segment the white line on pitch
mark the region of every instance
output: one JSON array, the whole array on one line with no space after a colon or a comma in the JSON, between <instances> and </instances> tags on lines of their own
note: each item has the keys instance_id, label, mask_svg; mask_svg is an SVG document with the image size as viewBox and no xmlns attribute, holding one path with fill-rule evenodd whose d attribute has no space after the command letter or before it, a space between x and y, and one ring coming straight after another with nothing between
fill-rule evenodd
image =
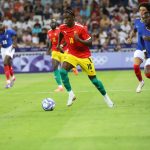
<instances>
[{"instance_id":1,"label":"white line on pitch","mask_svg":"<svg viewBox=\"0 0 150 150\"><path fill-rule=\"evenodd\" d=\"M46 94L51 93L56 94L54 93L58 94L56 92L50 91L40 91L42 92L38 91L40 92L34 91L36 92L33 91L31 92L10 92L6 94L8 94L12 95L10 94L15 95L28 94L32 93L30 94ZM136 92L132 89L126 89L122 90L116 89L111 89L106 91L113 92ZM95 93L97 90L90 91L86 90L84 91L80 90L82 91L73 91L76 93ZM142 91L150 91L150 89L142 89ZM61 93L65 93L67 92L63 92ZM1 91L0 93L1 95Z\"/></svg>"}]
</instances>

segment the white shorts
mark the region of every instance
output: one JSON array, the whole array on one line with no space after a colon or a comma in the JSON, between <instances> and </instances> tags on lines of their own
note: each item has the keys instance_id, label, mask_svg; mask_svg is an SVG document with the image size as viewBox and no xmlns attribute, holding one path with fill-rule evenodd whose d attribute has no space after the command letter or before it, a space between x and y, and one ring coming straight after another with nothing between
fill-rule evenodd
<instances>
[{"instance_id":1,"label":"white shorts","mask_svg":"<svg viewBox=\"0 0 150 150\"><path fill-rule=\"evenodd\" d=\"M136 57L140 58L143 62L145 58L144 53L144 52L140 50L136 50L134 53L134 58L138 58Z\"/></svg>"},{"instance_id":2,"label":"white shorts","mask_svg":"<svg viewBox=\"0 0 150 150\"><path fill-rule=\"evenodd\" d=\"M12 46L12 44L10 47L6 48L1 47L1 53L3 61L4 61L6 55L10 56L12 59L15 52L15 50Z\"/></svg>"},{"instance_id":3,"label":"white shorts","mask_svg":"<svg viewBox=\"0 0 150 150\"><path fill-rule=\"evenodd\" d=\"M144 65L144 69L147 65L150 65L150 58L148 58L145 63Z\"/></svg>"}]
</instances>

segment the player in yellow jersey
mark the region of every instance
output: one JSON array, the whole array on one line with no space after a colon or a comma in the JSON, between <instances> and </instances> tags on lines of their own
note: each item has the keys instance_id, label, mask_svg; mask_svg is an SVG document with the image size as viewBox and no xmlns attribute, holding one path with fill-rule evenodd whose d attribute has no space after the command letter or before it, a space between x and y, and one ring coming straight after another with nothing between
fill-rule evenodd
<instances>
[{"instance_id":1,"label":"player in yellow jersey","mask_svg":"<svg viewBox=\"0 0 150 150\"><path fill-rule=\"evenodd\" d=\"M63 91L63 88L60 74L59 69L59 64L60 66L62 61L63 63L64 55L65 57L64 52L67 48L66 49L66 45L64 41L63 40L61 46L62 50L61 52L57 49L58 39L59 31L60 33L59 27L57 27L57 22L54 18L53 20L52 18L50 26L51 26L51 27L50 31L49 29L47 35L48 35L49 41L49 48L47 52L47 54L50 54L51 52L52 62L52 63L54 74L55 79L57 84L58 84L58 88L54 91L56 92L60 92ZM72 70L76 76L78 73L78 72L76 68L73 68Z\"/></svg>"},{"instance_id":2,"label":"player in yellow jersey","mask_svg":"<svg viewBox=\"0 0 150 150\"><path fill-rule=\"evenodd\" d=\"M74 11L67 9L69 10L65 10L64 15L64 24L60 25L59 27L60 31L58 43L58 49L59 49L61 42L62 39L64 38L67 44L69 50L67 55L63 62L62 67L60 71L60 74L64 85L68 93L68 95L67 106L71 106L76 98L76 97L73 91L69 80L68 73L70 70L78 65L86 72L90 80L95 86L102 95L104 99L104 100L108 106L109 107L111 108L115 105L109 97L104 87L102 82L97 78L95 69L94 64L91 57L91 53L89 47L92 43L92 39L88 32L87 31L84 26L76 22L75 21L75 16L73 12Z\"/></svg>"}]
</instances>

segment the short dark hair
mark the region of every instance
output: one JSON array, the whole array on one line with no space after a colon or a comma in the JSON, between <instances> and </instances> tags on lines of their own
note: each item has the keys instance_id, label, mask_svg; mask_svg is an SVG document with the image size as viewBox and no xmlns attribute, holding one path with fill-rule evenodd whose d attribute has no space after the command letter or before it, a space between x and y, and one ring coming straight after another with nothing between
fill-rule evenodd
<instances>
[{"instance_id":1,"label":"short dark hair","mask_svg":"<svg viewBox=\"0 0 150 150\"><path fill-rule=\"evenodd\" d=\"M142 2L144 3L140 3L138 8L140 9L140 7L145 7L149 12L150 10L150 3L146 2Z\"/></svg>"},{"instance_id":2,"label":"short dark hair","mask_svg":"<svg viewBox=\"0 0 150 150\"><path fill-rule=\"evenodd\" d=\"M67 13L73 16L74 18L75 16L75 15L72 9L67 9L63 12L66 13Z\"/></svg>"}]
</instances>

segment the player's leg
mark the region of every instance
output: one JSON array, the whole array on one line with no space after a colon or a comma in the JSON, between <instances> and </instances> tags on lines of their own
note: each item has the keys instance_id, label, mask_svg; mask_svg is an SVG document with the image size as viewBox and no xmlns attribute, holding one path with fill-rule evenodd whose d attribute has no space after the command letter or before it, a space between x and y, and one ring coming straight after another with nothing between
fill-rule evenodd
<instances>
[{"instance_id":1,"label":"player's leg","mask_svg":"<svg viewBox=\"0 0 150 150\"><path fill-rule=\"evenodd\" d=\"M60 72L59 68L58 68L61 62L61 53L56 51L52 51L52 63L53 69L54 77L58 86L58 87L55 91L55 92L59 92L63 91L63 88L61 79Z\"/></svg>"},{"instance_id":2,"label":"player's leg","mask_svg":"<svg viewBox=\"0 0 150 150\"><path fill-rule=\"evenodd\" d=\"M71 106L73 102L76 98L74 93L71 87L70 81L69 80L68 73L72 68L76 67L76 62L77 64L75 57L71 55L67 55L64 60L63 65L62 63L62 67L60 71L61 76L63 84L64 84L64 86L66 89L69 95L68 97L67 106Z\"/></svg>"},{"instance_id":3,"label":"player's leg","mask_svg":"<svg viewBox=\"0 0 150 150\"><path fill-rule=\"evenodd\" d=\"M112 101L109 97L107 93L106 92L106 91L102 82L98 79L97 78L96 76L92 76L90 75L88 76L91 81L102 95L104 98L104 100L109 107L112 108L114 105Z\"/></svg>"},{"instance_id":4,"label":"player's leg","mask_svg":"<svg viewBox=\"0 0 150 150\"><path fill-rule=\"evenodd\" d=\"M72 71L75 75L78 75L78 71L76 67L74 67L73 66ZM62 61L63 62L65 58L66 58L68 54L68 50L66 50L64 54L64 57Z\"/></svg>"},{"instance_id":5,"label":"player's leg","mask_svg":"<svg viewBox=\"0 0 150 150\"><path fill-rule=\"evenodd\" d=\"M57 92L63 91L63 88L61 80L60 71L58 67L59 67L60 63L58 60L52 59L52 64L53 68L54 72L53 70L54 74L54 77L58 86L58 88L54 91Z\"/></svg>"},{"instance_id":6,"label":"player's leg","mask_svg":"<svg viewBox=\"0 0 150 150\"><path fill-rule=\"evenodd\" d=\"M113 107L114 104L113 103L106 92L106 91L102 82L98 79L97 80L95 69L94 64L91 58L86 58L88 59L80 59L80 63L79 64L83 70L87 73L90 80L95 86L98 90L103 96L105 101L109 107Z\"/></svg>"},{"instance_id":7,"label":"player's leg","mask_svg":"<svg viewBox=\"0 0 150 150\"><path fill-rule=\"evenodd\" d=\"M10 78L9 65L9 61L8 60L10 56L9 56L6 54L10 51L9 50L8 48L1 48L1 53L4 66L4 71L6 78L6 86L4 87L8 88L12 87L10 85L11 80L10 82Z\"/></svg>"},{"instance_id":8,"label":"player's leg","mask_svg":"<svg viewBox=\"0 0 150 150\"><path fill-rule=\"evenodd\" d=\"M11 86L11 82L10 77L10 75L11 77L9 68L10 64L10 58L11 60L10 56L6 55L4 59L4 71L6 78L6 84L5 88L10 88Z\"/></svg>"},{"instance_id":9,"label":"player's leg","mask_svg":"<svg viewBox=\"0 0 150 150\"><path fill-rule=\"evenodd\" d=\"M139 50L136 50L134 54L134 71L137 78L139 82L138 87L137 85L136 91L137 93L141 92L142 88L144 85L144 80L143 80L140 68L140 66L144 59L144 55L143 51Z\"/></svg>"},{"instance_id":10,"label":"player's leg","mask_svg":"<svg viewBox=\"0 0 150 150\"><path fill-rule=\"evenodd\" d=\"M146 60L146 64L145 62L144 68L145 76L150 79L150 58L149 58Z\"/></svg>"},{"instance_id":11,"label":"player's leg","mask_svg":"<svg viewBox=\"0 0 150 150\"><path fill-rule=\"evenodd\" d=\"M67 106L71 106L73 102L76 98L74 92L72 90L68 75L68 73L74 66L71 64L67 62L63 62L62 67L60 72L63 84L64 84L64 86L66 89L69 95L68 97Z\"/></svg>"},{"instance_id":12,"label":"player's leg","mask_svg":"<svg viewBox=\"0 0 150 150\"><path fill-rule=\"evenodd\" d=\"M12 62L13 56L15 52L15 49L11 46L7 48L3 48L1 49L3 61L4 61L4 71L6 76L6 80L7 84L6 83L6 88L8 88L12 86L13 86L14 83L16 79L14 75L13 67L12 66Z\"/></svg>"},{"instance_id":13,"label":"player's leg","mask_svg":"<svg viewBox=\"0 0 150 150\"><path fill-rule=\"evenodd\" d=\"M9 70L11 78L11 86L13 86L15 81L16 81L15 74L14 76L14 71L12 65L12 58L10 56L9 65Z\"/></svg>"}]
</instances>

